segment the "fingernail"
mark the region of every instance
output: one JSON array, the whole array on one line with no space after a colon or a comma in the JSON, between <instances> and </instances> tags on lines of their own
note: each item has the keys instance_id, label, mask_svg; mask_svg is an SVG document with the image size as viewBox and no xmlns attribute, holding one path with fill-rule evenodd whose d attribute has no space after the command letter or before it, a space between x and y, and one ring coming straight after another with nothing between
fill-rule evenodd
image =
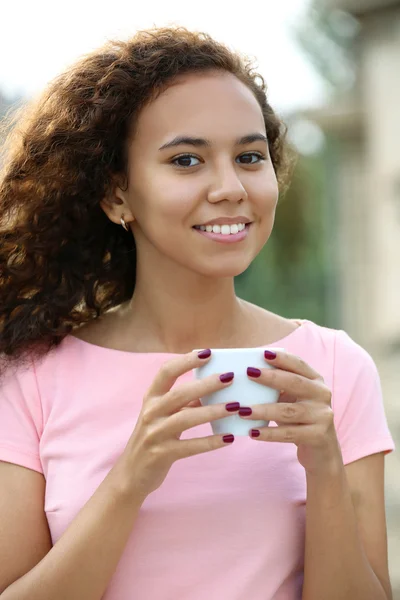
<instances>
[{"instance_id":1,"label":"fingernail","mask_svg":"<svg viewBox=\"0 0 400 600\"><path fill-rule=\"evenodd\" d=\"M233 443L235 438L234 439L234 435L230 434L226 435L224 435L223 438L222 437L224 443Z\"/></svg>"},{"instance_id":2,"label":"fingernail","mask_svg":"<svg viewBox=\"0 0 400 600\"><path fill-rule=\"evenodd\" d=\"M276 358L277 357L276 353L275 353L271 351L265 350L264 353L265 358L269 360L272 360Z\"/></svg>"},{"instance_id":3,"label":"fingernail","mask_svg":"<svg viewBox=\"0 0 400 600\"><path fill-rule=\"evenodd\" d=\"M252 414L252 409L249 407L240 407L239 411L239 415L242 416L248 416Z\"/></svg>"},{"instance_id":4,"label":"fingernail","mask_svg":"<svg viewBox=\"0 0 400 600\"><path fill-rule=\"evenodd\" d=\"M247 369L247 375L251 376L252 377L259 377L261 374L261 370L257 368L249 367Z\"/></svg>"},{"instance_id":5,"label":"fingernail","mask_svg":"<svg viewBox=\"0 0 400 600\"><path fill-rule=\"evenodd\" d=\"M198 356L200 359L204 359L208 358L211 354L211 350L210 349L206 349L199 352L198 351Z\"/></svg>"},{"instance_id":6,"label":"fingernail","mask_svg":"<svg viewBox=\"0 0 400 600\"><path fill-rule=\"evenodd\" d=\"M225 405L226 410L232 412L237 411L240 407L240 403L238 402L232 402L234 403L229 403Z\"/></svg>"},{"instance_id":7,"label":"fingernail","mask_svg":"<svg viewBox=\"0 0 400 600\"><path fill-rule=\"evenodd\" d=\"M233 372L229 372L227 373L221 374L220 377L219 376L221 382L226 383L227 383L233 380L234 376L234 374Z\"/></svg>"},{"instance_id":8,"label":"fingernail","mask_svg":"<svg viewBox=\"0 0 400 600\"><path fill-rule=\"evenodd\" d=\"M259 437L260 435L260 431L256 429L252 429L251 432L251 437Z\"/></svg>"}]
</instances>

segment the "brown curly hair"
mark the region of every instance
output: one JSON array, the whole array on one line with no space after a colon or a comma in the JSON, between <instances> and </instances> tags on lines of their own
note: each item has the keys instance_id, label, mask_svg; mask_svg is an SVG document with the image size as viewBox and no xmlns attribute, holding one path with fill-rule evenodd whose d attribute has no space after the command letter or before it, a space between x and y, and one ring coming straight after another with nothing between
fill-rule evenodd
<instances>
[{"instance_id":1,"label":"brown curly hair","mask_svg":"<svg viewBox=\"0 0 400 600\"><path fill-rule=\"evenodd\" d=\"M40 97L19 109L6 120L3 129L7 132L0 183L0 353L8 362L33 352L38 356L57 346L72 329L99 316L130 298L134 290L136 262L135 241L131 233L111 222L100 206L100 201L110 191L116 175L127 176L127 142L141 108L168 87L177 76L188 72L225 71L233 74L252 90L263 112L272 162L281 188L287 180L290 162L286 141L286 128L268 104L264 79L253 68L251 60L232 51L203 32L192 32L183 27L145 29L126 41L109 41L100 48L84 56L48 84Z\"/></svg>"}]
</instances>

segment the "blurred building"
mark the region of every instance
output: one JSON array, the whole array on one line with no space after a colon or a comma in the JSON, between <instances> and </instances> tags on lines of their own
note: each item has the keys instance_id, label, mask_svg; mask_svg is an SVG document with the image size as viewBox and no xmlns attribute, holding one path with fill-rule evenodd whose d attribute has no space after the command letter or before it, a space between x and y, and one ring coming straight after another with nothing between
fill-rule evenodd
<instances>
[{"instance_id":1,"label":"blurred building","mask_svg":"<svg viewBox=\"0 0 400 600\"><path fill-rule=\"evenodd\" d=\"M333 197L336 215L335 238L334 242L338 273L335 300L339 307L340 325L373 355L381 374L387 417L398 449L400 449L400 75L400 0L325 0L330 8L344 10L357 18L361 27L353 48L357 67L356 82L352 89L334 100L334 104L308 114L324 131L330 141L332 163ZM398 451L386 459L386 487L390 569L395 600L400 596L400 457Z\"/></svg>"}]
</instances>

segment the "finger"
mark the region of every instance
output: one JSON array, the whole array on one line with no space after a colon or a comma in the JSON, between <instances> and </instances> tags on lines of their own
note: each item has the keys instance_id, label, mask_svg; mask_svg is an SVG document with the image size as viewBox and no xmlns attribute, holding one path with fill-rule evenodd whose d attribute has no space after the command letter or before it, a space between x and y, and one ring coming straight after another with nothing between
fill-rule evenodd
<instances>
[{"instance_id":1,"label":"finger","mask_svg":"<svg viewBox=\"0 0 400 600\"><path fill-rule=\"evenodd\" d=\"M179 377L191 370L207 363L211 355L211 350L204 350L203 352L206 356L206 358L200 358L198 352L191 352L173 359L167 361L162 365L148 390L147 395L150 396L158 396L167 393L171 388Z\"/></svg>"},{"instance_id":2,"label":"finger","mask_svg":"<svg viewBox=\"0 0 400 600\"><path fill-rule=\"evenodd\" d=\"M199 438L195 438L187 440L180 440L175 443L173 453L175 457L175 460L208 452L221 448L231 446L235 438L233 435L225 434L219 434ZM229 436L226 443L223 439L226 436Z\"/></svg>"},{"instance_id":3,"label":"finger","mask_svg":"<svg viewBox=\"0 0 400 600\"><path fill-rule=\"evenodd\" d=\"M249 434L252 439L259 441L279 442L283 443L306 444L312 446L323 444L324 430L315 425L305 425L270 427L265 427L257 429L249 430ZM253 432L259 432L259 435L254 435Z\"/></svg>"},{"instance_id":4,"label":"finger","mask_svg":"<svg viewBox=\"0 0 400 600\"><path fill-rule=\"evenodd\" d=\"M297 397L288 393L284 391L281 391L280 395L277 402L280 403L293 403L297 401Z\"/></svg>"},{"instance_id":5,"label":"finger","mask_svg":"<svg viewBox=\"0 0 400 600\"><path fill-rule=\"evenodd\" d=\"M281 351L276 351L272 353L265 351L264 353L264 357L268 364L277 368L301 375L306 378L313 380L316 379L323 381L323 377L302 359L299 356ZM272 358L275 353L276 357Z\"/></svg>"},{"instance_id":6,"label":"finger","mask_svg":"<svg viewBox=\"0 0 400 600\"><path fill-rule=\"evenodd\" d=\"M190 402L185 406L182 407L181 410L185 410L189 408L194 408L203 406L202 405L199 397L197 399Z\"/></svg>"},{"instance_id":7,"label":"finger","mask_svg":"<svg viewBox=\"0 0 400 600\"><path fill-rule=\"evenodd\" d=\"M264 369L254 369L251 366L247 373L249 378L256 382L271 388L281 391L283 390L287 393L300 399L312 398L316 396L317 386L324 385L318 381L309 379L301 375L278 369L272 369L268 368Z\"/></svg>"},{"instance_id":8,"label":"finger","mask_svg":"<svg viewBox=\"0 0 400 600\"><path fill-rule=\"evenodd\" d=\"M202 379L183 383L175 387L162 397L158 398L154 407L156 415L171 415L184 407L189 403L196 402L201 398L208 395L230 386L233 383L234 373L226 373L224 374L214 374Z\"/></svg>"},{"instance_id":9,"label":"finger","mask_svg":"<svg viewBox=\"0 0 400 600\"><path fill-rule=\"evenodd\" d=\"M251 414L244 414L247 407L240 408L239 416L244 419L250 419L272 421L286 424L311 424L316 422L318 418L317 412L314 405L304 402L299 402L295 403L278 403L254 405L250 407L252 411Z\"/></svg>"},{"instance_id":10,"label":"finger","mask_svg":"<svg viewBox=\"0 0 400 600\"><path fill-rule=\"evenodd\" d=\"M227 404L223 403L201 407L188 411L181 411L171 416L163 422L163 428L164 433L168 438L172 435L179 435L184 431L193 427L223 418L227 417L238 412L241 405L237 402Z\"/></svg>"}]
</instances>

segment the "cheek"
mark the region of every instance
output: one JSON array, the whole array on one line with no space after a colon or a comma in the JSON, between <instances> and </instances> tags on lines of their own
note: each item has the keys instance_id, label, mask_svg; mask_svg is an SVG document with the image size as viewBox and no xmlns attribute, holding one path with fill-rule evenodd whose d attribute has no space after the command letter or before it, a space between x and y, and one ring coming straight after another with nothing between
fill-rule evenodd
<instances>
[{"instance_id":1,"label":"cheek","mask_svg":"<svg viewBox=\"0 0 400 600\"><path fill-rule=\"evenodd\" d=\"M182 226L187 225L189 228L190 216L193 210L194 202L190 202L185 194L180 195L175 193L171 196L164 192L164 194L158 196L157 201L152 204L151 216L149 213L147 218L154 224L161 226L166 226L170 229L177 229L182 230Z\"/></svg>"},{"instance_id":2,"label":"cheek","mask_svg":"<svg viewBox=\"0 0 400 600\"><path fill-rule=\"evenodd\" d=\"M256 206L256 208L261 220L268 220L274 215L277 204L278 203L279 191L278 185L275 177L268 176L268 178L264 178L254 190L253 201Z\"/></svg>"},{"instance_id":3,"label":"cheek","mask_svg":"<svg viewBox=\"0 0 400 600\"><path fill-rule=\"evenodd\" d=\"M196 189L187 182L173 182L157 177L157 182L153 181L142 190L142 193L137 196L138 200L136 213L139 221L142 221L144 227L153 229L157 226L166 225L169 227L178 227L190 220L191 215L196 205Z\"/></svg>"}]
</instances>

